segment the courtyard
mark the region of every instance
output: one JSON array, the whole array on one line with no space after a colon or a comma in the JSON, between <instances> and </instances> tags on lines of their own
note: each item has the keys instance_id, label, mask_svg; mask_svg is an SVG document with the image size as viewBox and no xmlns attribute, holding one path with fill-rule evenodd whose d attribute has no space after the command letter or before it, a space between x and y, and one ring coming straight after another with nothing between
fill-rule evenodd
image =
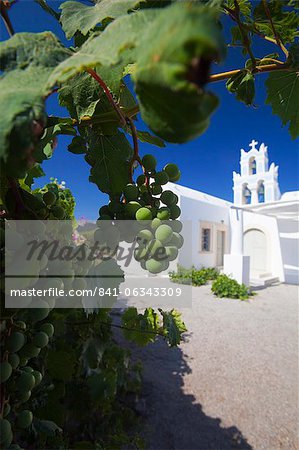
<instances>
[{"instance_id":1,"label":"courtyard","mask_svg":"<svg viewBox=\"0 0 299 450\"><path fill-rule=\"evenodd\" d=\"M138 407L146 425L144 434L147 441L146 450L221 450L225 449L284 450L298 450L298 287L294 285L278 284L258 291L249 301L218 299L212 295L209 285L193 288L193 308L181 310L188 330L184 341L178 348L168 349L162 340L143 349L130 344L134 359L141 359L144 366L144 391Z\"/></svg>"}]
</instances>

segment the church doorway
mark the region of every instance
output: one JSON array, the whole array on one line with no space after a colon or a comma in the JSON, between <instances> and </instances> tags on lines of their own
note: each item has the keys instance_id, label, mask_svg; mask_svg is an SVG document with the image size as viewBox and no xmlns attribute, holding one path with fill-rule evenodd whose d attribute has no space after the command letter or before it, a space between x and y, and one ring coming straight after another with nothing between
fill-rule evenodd
<instances>
[{"instance_id":1,"label":"church doorway","mask_svg":"<svg viewBox=\"0 0 299 450\"><path fill-rule=\"evenodd\" d=\"M244 255L250 256L250 275L259 275L266 274L268 271L267 243L266 236L264 232L258 229L250 229L244 233Z\"/></svg>"},{"instance_id":2,"label":"church doorway","mask_svg":"<svg viewBox=\"0 0 299 450\"><path fill-rule=\"evenodd\" d=\"M223 231L217 230L217 248L216 261L216 265L217 267L221 267L223 266L225 247L225 231Z\"/></svg>"}]
</instances>

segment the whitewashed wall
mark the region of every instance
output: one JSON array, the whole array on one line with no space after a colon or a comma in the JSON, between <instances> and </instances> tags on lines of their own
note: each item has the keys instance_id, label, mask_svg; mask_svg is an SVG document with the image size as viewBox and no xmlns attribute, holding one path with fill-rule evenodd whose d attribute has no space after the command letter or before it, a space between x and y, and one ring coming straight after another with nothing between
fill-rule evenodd
<instances>
[{"instance_id":1,"label":"whitewashed wall","mask_svg":"<svg viewBox=\"0 0 299 450\"><path fill-rule=\"evenodd\" d=\"M185 242L185 244L179 255L179 263L185 267L190 267L194 265L197 267L205 266L206 267L215 267L217 254L217 229L226 231L225 253L229 250L229 210L228 206L223 205L218 205L205 202L198 199L189 198L176 192L180 199L179 202L182 212L181 219L186 224L182 232ZM211 252L207 253L201 251L201 222L207 222L212 225L212 241Z\"/></svg>"},{"instance_id":2,"label":"whitewashed wall","mask_svg":"<svg viewBox=\"0 0 299 450\"><path fill-rule=\"evenodd\" d=\"M284 272L285 276L285 282L293 284L299 284L299 218L295 219L283 218L278 218L277 220L280 240L281 250L282 255Z\"/></svg>"},{"instance_id":3,"label":"whitewashed wall","mask_svg":"<svg viewBox=\"0 0 299 450\"><path fill-rule=\"evenodd\" d=\"M254 229L261 230L265 234L267 242L268 272L274 277L278 277L281 282L285 281L283 262L277 221L275 217L266 216L266 215L252 213L244 211L244 233L250 229Z\"/></svg>"}]
</instances>

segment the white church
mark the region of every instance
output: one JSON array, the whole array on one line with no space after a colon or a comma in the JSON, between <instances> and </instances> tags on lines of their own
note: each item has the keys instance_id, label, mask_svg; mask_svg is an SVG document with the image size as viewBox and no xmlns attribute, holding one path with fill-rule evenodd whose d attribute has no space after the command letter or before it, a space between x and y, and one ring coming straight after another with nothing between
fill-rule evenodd
<instances>
[{"instance_id":1,"label":"white church","mask_svg":"<svg viewBox=\"0 0 299 450\"><path fill-rule=\"evenodd\" d=\"M262 142L258 148L258 142L254 140L249 144L250 150L241 149L240 168L240 173L233 172L233 185L234 199L233 203L180 185L171 184L171 189L179 196L179 204L182 210L181 219L192 226L192 232L183 232L186 243L179 255L178 263L185 267L192 265L196 267L216 267L239 282L247 285L262 286L277 282L299 284L299 191L288 192L281 194L278 181L278 167L273 163L269 166L267 147Z\"/></svg>"}]
</instances>

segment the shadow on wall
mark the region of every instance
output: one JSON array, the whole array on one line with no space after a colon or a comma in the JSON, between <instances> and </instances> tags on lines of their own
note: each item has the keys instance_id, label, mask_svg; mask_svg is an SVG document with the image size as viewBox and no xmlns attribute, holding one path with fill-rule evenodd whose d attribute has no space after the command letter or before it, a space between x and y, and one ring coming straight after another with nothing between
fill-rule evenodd
<instances>
[{"instance_id":1,"label":"shadow on wall","mask_svg":"<svg viewBox=\"0 0 299 450\"><path fill-rule=\"evenodd\" d=\"M144 368L141 407L143 433L146 443L145 450L248 450L253 449L235 426L227 428L221 426L221 420L207 416L199 403L195 403L195 396L183 394L184 376L191 372L190 368L181 349L177 348L169 349L165 343L161 340L142 349L132 344L128 344L117 332L117 340L121 340L123 345L131 349L133 360L141 360Z\"/></svg>"}]
</instances>

